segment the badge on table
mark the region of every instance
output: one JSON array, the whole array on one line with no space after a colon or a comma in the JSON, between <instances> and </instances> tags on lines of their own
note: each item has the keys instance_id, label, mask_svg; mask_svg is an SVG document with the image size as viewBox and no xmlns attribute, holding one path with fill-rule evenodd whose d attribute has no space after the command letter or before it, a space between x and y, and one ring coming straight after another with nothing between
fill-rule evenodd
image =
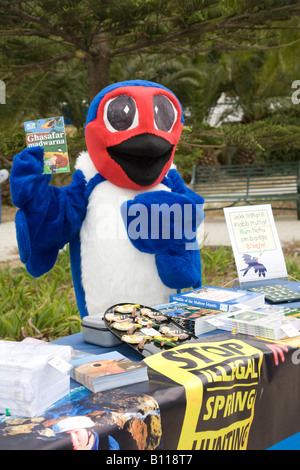
<instances>
[{"instance_id":1,"label":"badge on table","mask_svg":"<svg viewBox=\"0 0 300 470\"><path fill-rule=\"evenodd\" d=\"M26 146L31 147L40 146L44 148L44 173L50 174L59 173L65 173L70 171L66 137L65 131L64 120L62 116L42 119L40 119L25 122L24 125L26 141Z\"/></svg>"}]
</instances>

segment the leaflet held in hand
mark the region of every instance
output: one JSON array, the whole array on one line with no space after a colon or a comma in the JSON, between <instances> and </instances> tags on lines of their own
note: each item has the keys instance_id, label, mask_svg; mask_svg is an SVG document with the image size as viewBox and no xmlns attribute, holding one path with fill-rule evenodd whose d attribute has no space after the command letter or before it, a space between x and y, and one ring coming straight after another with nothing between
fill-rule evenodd
<instances>
[{"instance_id":1,"label":"leaflet held in hand","mask_svg":"<svg viewBox=\"0 0 300 470\"><path fill-rule=\"evenodd\" d=\"M44 149L44 173L48 174L65 173L70 171L64 120L63 116L41 119L25 122L24 124L26 143L26 147L34 147L39 146Z\"/></svg>"}]
</instances>

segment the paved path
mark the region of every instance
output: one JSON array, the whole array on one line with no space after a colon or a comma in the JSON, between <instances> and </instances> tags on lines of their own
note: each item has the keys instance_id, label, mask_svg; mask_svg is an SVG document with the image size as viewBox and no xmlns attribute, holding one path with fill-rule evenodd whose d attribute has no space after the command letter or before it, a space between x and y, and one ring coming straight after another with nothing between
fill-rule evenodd
<instances>
[{"instance_id":1,"label":"paved path","mask_svg":"<svg viewBox=\"0 0 300 470\"><path fill-rule=\"evenodd\" d=\"M204 223L204 234L205 240L204 244L208 246L219 245L230 246L229 236L224 216L207 216ZM0 224L0 262L19 259L16 237L15 224L14 222L8 222ZM279 238L282 245L286 243L298 241L300 243L300 220L299 222L294 215L292 216L279 216L275 217L275 222Z\"/></svg>"},{"instance_id":2,"label":"paved path","mask_svg":"<svg viewBox=\"0 0 300 470\"><path fill-rule=\"evenodd\" d=\"M19 254L17 244L15 226L15 222L6 222L0 224L0 262L14 260L19 258Z\"/></svg>"}]
</instances>

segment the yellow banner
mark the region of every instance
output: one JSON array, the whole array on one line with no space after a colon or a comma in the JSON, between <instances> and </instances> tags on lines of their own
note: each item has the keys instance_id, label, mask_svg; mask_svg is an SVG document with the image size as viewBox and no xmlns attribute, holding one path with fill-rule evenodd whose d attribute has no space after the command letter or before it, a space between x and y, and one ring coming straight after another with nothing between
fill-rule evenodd
<instances>
[{"instance_id":1,"label":"yellow banner","mask_svg":"<svg viewBox=\"0 0 300 470\"><path fill-rule=\"evenodd\" d=\"M247 448L248 437L253 419L255 402L260 378L263 352L240 340L234 338L223 341L202 343L190 343L156 354L145 359L148 366L186 388L186 410L179 441L178 449L183 450L201 449L206 450L242 450Z\"/></svg>"}]
</instances>

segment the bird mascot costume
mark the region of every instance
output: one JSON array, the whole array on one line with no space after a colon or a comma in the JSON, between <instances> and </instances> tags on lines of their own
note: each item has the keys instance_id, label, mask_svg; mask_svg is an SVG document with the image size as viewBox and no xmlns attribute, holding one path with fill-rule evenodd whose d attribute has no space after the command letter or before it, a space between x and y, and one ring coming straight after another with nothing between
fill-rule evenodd
<instances>
[{"instance_id":1,"label":"bird mascot costume","mask_svg":"<svg viewBox=\"0 0 300 470\"><path fill-rule=\"evenodd\" d=\"M10 179L13 203L18 209L15 222L20 258L31 275L37 277L47 272L54 266L59 250L69 243L73 281L79 310L81 317L103 312L112 305L123 302L132 302L152 306L167 302L170 294L184 288L199 287L201 283L201 264L199 247L196 236L198 228L203 219L203 198L187 188L173 164L173 156L183 128L183 115L180 103L171 91L156 83L140 80L134 80L110 85L99 93L91 103L86 120L85 133L87 150L78 155L72 180L68 186L58 188L50 184L51 175L43 174L43 149L39 147L26 148L14 158Z\"/></svg>"}]
</instances>

